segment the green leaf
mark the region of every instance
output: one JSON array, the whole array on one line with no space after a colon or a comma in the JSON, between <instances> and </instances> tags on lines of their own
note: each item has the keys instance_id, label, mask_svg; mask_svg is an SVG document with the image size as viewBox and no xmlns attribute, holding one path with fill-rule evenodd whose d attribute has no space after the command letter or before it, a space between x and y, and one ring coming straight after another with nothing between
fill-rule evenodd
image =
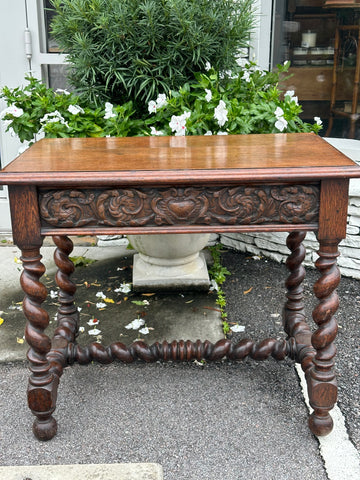
<instances>
[{"instance_id":1,"label":"green leaf","mask_svg":"<svg viewBox=\"0 0 360 480\"><path fill-rule=\"evenodd\" d=\"M83 256L77 256L73 257L69 257L69 258L73 263L75 267L83 266L87 266L95 262L96 262L96 260L87 258Z\"/></svg>"}]
</instances>

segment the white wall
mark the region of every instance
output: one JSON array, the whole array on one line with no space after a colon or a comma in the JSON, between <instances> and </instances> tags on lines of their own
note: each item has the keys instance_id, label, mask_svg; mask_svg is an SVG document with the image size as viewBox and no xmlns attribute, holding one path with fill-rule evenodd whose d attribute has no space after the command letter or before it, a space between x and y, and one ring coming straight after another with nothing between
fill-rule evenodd
<instances>
[{"instance_id":1,"label":"white wall","mask_svg":"<svg viewBox=\"0 0 360 480\"><path fill-rule=\"evenodd\" d=\"M26 24L26 19L25 0L1 0L0 7L0 88L6 85L11 87L15 87L22 84L25 72L29 70L29 64L26 57L24 47L24 31ZM5 133L4 125L0 125L0 144L1 162L3 166L10 162L17 154L20 143L16 138L12 138L9 133ZM0 231L5 232L10 230L10 218L7 197L7 191L4 189L0 191ZM0 112L6 107L5 102L0 101Z\"/></svg>"}]
</instances>

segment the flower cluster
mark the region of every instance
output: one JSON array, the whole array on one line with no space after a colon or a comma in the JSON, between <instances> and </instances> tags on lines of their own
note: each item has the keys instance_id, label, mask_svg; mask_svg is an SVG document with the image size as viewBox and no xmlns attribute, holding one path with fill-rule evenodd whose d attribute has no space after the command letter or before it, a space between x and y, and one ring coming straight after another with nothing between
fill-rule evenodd
<instances>
[{"instance_id":1,"label":"flower cluster","mask_svg":"<svg viewBox=\"0 0 360 480\"><path fill-rule=\"evenodd\" d=\"M155 102L153 100L148 103L148 110L150 114L152 113L156 113L158 109L160 109L166 105L167 103L166 95L164 94L159 94Z\"/></svg>"},{"instance_id":2,"label":"flower cluster","mask_svg":"<svg viewBox=\"0 0 360 480\"><path fill-rule=\"evenodd\" d=\"M175 132L175 136L185 136L186 128L186 120L191 116L191 112L184 112L182 115L178 116L173 115L170 122L169 123L170 129L171 127L172 132Z\"/></svg>"}]
</instances>

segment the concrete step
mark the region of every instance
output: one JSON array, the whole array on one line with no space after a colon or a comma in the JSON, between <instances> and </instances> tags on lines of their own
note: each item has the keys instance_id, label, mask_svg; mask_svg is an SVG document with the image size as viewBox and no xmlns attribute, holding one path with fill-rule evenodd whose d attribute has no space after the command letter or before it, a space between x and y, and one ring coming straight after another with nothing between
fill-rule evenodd
<instances>
[{"instance_id":1,"label":"concrete step","mask_svg":"<svg viewBox=\"0 0 360 480\"><path fill-rule=\"evenodd\" d=\"M161 465L149 463L123 463L121 464L98 464L64 465L20 466L10 466L0 467L0 479L13 480L62 480L66 479L77 480L163 480L163 471Z\"/></svg>"}]
</instances>

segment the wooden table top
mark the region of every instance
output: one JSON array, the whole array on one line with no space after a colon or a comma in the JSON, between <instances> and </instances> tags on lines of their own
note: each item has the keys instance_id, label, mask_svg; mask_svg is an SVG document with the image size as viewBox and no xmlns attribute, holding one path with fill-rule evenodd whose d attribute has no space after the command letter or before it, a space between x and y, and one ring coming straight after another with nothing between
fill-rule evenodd
<instances>
[{"instance_id":1,"label":"wooden table top","mask_svg":"<svg viewBox=\"0 0 360 480\"><path fill-rule=\"evenodd\" d=\"M360 167L320 137L310 133L299 134L263 134L220 136L154 137L44 139L36 143L2 170L0 174L0 184L32 184L41 186L60 185L110 185L121 182L122 184L179 183L217 183L247 181L275 181L318 180L322 178L345 178L360 177Z\"/></svg>"}]
</instances>

